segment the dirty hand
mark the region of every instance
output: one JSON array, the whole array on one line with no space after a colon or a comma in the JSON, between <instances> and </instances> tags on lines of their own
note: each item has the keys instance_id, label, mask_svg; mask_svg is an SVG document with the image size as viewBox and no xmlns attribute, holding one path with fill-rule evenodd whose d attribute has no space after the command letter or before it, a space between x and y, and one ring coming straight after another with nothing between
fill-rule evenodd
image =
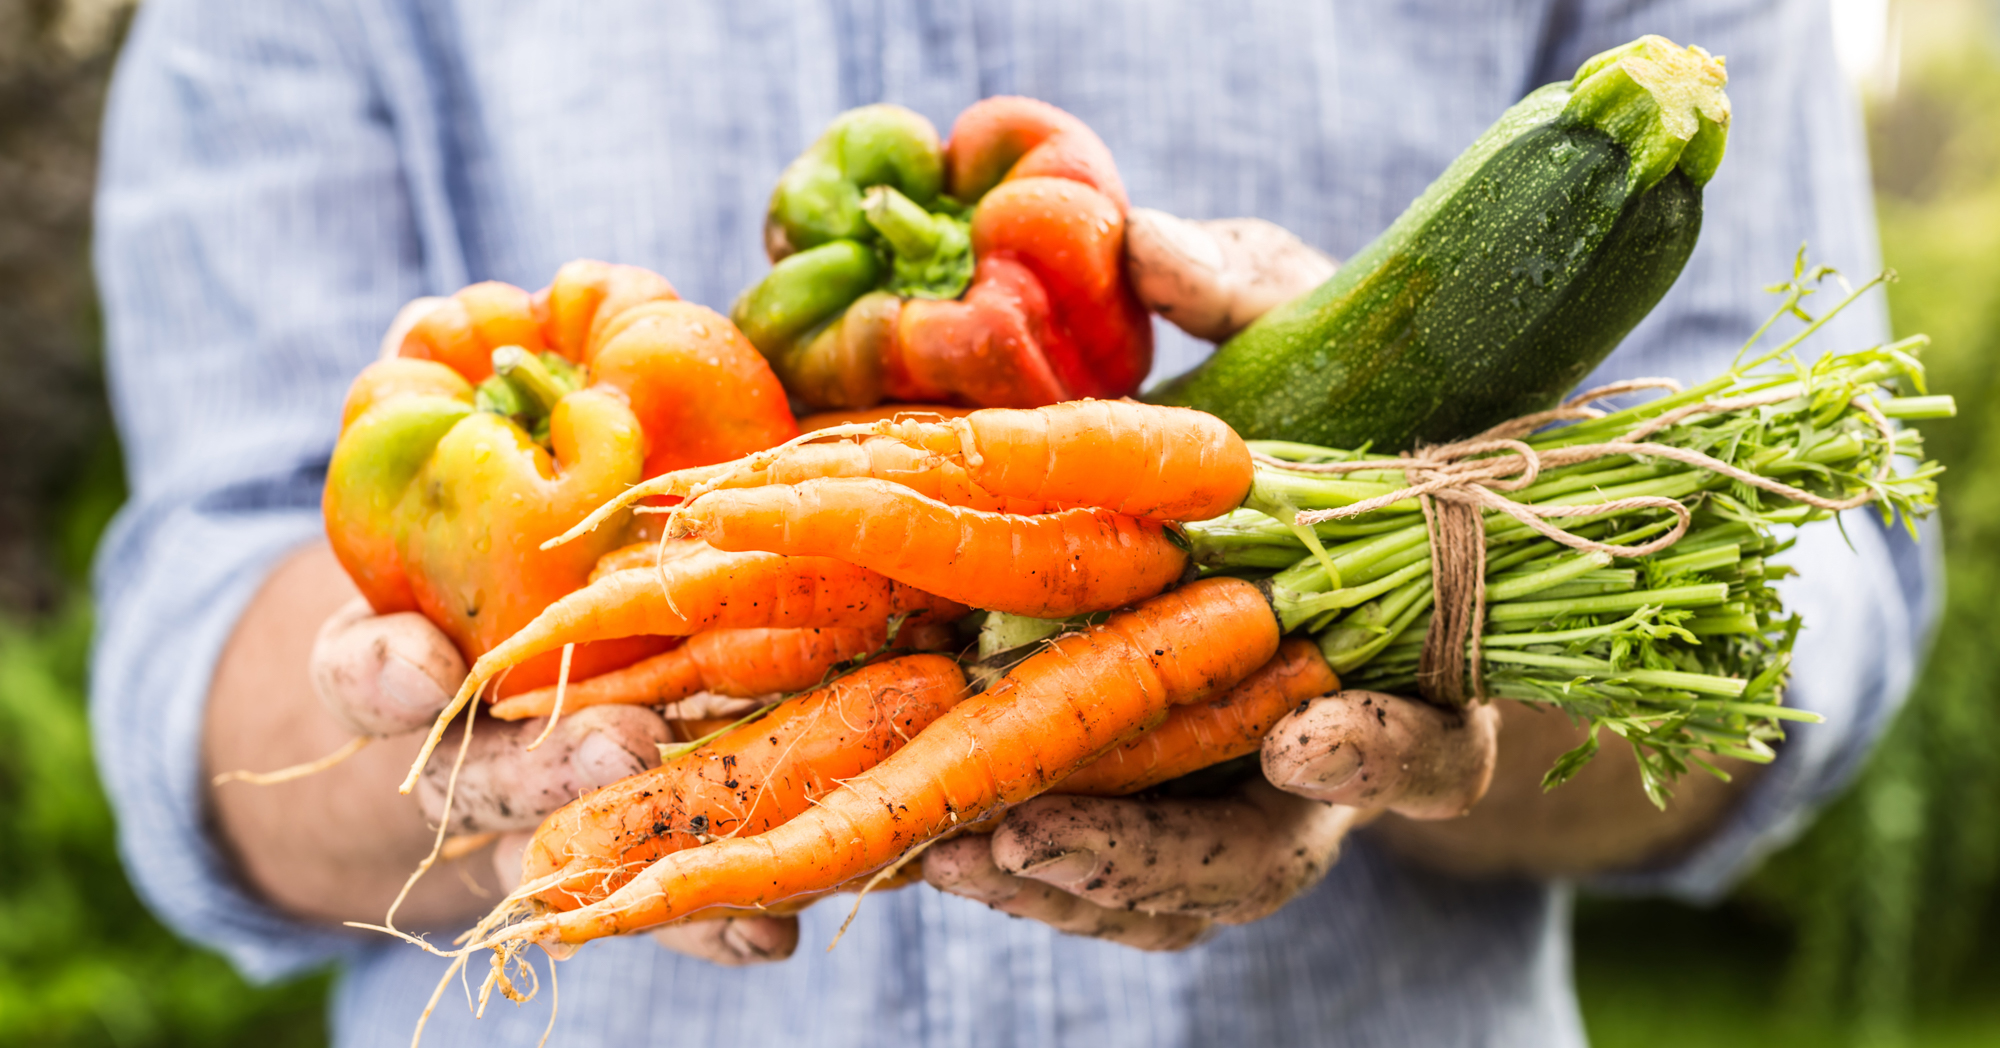
<instances>
[{"instance_id":1,"label":"dirty hand","mask_svg":"<svg viewBox=\"0 0 2000 1048\"><path fill-rule=\"evenodd\" d=\"M1263 773L1223 798L1186 800L1043 796L1012 810L991 836L969 835L933 846L923 857L928 883L1012 915L1037 919L1059 930L1149 950L1180 950L1202 939L1214 924L1239 924L1267 916L1318 882L1335 860L1346 833L1383 810L1418 819L1451 818L1465 813L1484 793L1495 766L1496 710L1482 705L1460 714L1379 693L1347 691L1314 700L1285 718L1267 735L1261 756Z\"/></svg>"},{"instance_id":2,"label":"dirty hand","mask_svg":"<svg viewBox=\"0 0 2000 1048\"><path fill-rule=\"evenodd\" d=\"M1196 337L1215 342L1224 341L1273 307L1298 296L1326 281L1335 272L1335 262L1281 227L1255 217L1193 221L1150 209L1134 208L1128 216L1125 251L1128 271L1143 305Z\"/></svg>"},{"instance_id":3,"label":"dirty hand","mask_svg":"<svg viewBox=\"0 0 2000 1048\"><path fill-rule=\"evenodd\" d=\"M547 727L546 717L510 722L481 719L476 724L446 810L447 785L461 749L463 724L456 725L427 764L416 793L427 820L448 820L450 834L461 837L498 833L494 861L501 883L511 888L519 882L522 850L541 819L576 796L658 764L658 744L672 742L665 722L649 708L600 704L562 715L554 731L533 750L527 748ZM466 664L449 638L418 613L375 615L364 599L355 598L326 621L313 648L309 669L316 694L331 714L361 735L385 737L427 730L466 676ZM653 937L669 949L720 964L737 965L786 958L798 942L795 917L696 922L660 931Z\"/></svg>"}]
</instances>

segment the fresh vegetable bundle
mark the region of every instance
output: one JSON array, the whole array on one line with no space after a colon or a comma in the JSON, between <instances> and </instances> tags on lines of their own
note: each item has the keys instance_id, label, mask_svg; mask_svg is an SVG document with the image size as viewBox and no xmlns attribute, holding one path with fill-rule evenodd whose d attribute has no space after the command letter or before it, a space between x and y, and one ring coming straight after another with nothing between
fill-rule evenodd
<instances>
[{"instance_id":1,"label":"fresh vegetable bundle","mask_svg":"<svg viewBox=\"0 0 2000 1048\"><path fill-rule=\"evenodd\" d=\"M606 508L649 494L683 494L672 529L701 534L710 549L603 576L476 663L462 699L513 662L566 645L631 633L695 632L713 623L807 626L963 605L1068 623L898 744L865 741L860 773L782 776L799 810L719 837L688 832L691 809L670 800L597 804L592 822L545 825L543 876L523 888L554 910L487 940L571 943L734 907L765 907L865 879L941 835L1084 774L1106 793L1245 751L1216 737L1225 693L1256 673L1325 688L1337 668L1354 684L1420 690L1417 632L1436 597L1432 577L1470 565L1480 585L1450 593L1447 608L1467 623L1453 687L1555 706L1638 747L1654 796L1706 751L1763 760L1789 711L1780 701L1786 654L1797 629L1769 587L1772 525L1803 523L1870 499L1910 515L1930 508L1932 469L1893 473L1891 460L1920 452L1918 436L1887 421L1945 410L1937 398L1895 398L1884 384L1922 381L1908 343L1800 363L1792 340L1704 385L1606 416L1575 404L1552 414L1578 423L1523 440L1546 416L1478 441L1389 462L1299 445L1245 445L1209 415L1107 401L833 427L726 466L667 473ZM1424 500L1473 507L1480 543L1453 568L1440 523L1422 521ZM611 818L609 853L563 842ZM1587 745L1551 773L1557 781L1590 755ZM1314 636L1318 647L1280 646L1287 631ZM766 787L739 778L739 808ZM1013 500L1039 513L973 508Z\"/></svg>"},{"instance_id":2,"label":"fresh vegetable bundle","mask_svg":"<svg viewBox=\"0 0 2000 1048\"><path fill-rule=\"evenodd\" d=\"M1108 149L1081 120L1046 103L1016 96L981 100L960 114L945 145L924 117L895 105L871 105L846 112L779 177L766 222L766 247L775 268L737 301L731 315L799 400L815 408L861 408L889 399L1028 407L1082 397L1118 397L1135 391L1151 364L1151 321L1130 288L1122 261L1127 197Z\"/></svg>"},{"instance_id":3,"label":"fresh vegetable bundle","mask_svg":"<svg viewBox=\"0 0 2000 1048\"><path fill-rule=\"evenodd\" d=\"M1766 760L1786 718L1781 689L1796 629L1773 591L1776 524L1799 524L1869 501L1911 515L1930 508L1932 469L1892 470L1922 444L1890 423L1947 409L1937 398L1896 398L1887 384L1922 381L1907 344L1801 363L1794 339L1706 384L1607 416L1586 402L1657 382L1603 390L1545 412L1654 302L1685 260L1728 122L1719 62L1650 37L1601 56L1506 117L1369 253L1171 395L1207 390L1254 435L1324 440L1337 422L1377 449L1454 436L1526 412L1486 433L1389 460L1312 444L1244 441L1225 419L1186 408L1107 400L851 418L732 461L672 469L625 489L542 550L582 541L603 552L588 580L483 652L422 750L407 791L451 718L516 666L627 638L686 644L570 688L580 702L668 703L713 687L802 691L675 753L654 771L578 800L544 823L528 853L529 880L477 929L468 950L568 945L678 920L796 905L833 889L880 884L927 845L1045 791L1122 794L1256 749L1268 727L1301 700L1352 683L1456 703L1497 696L1557 707L1591 728L1591 740L1549 773L1552 786L1590 757L1604 728L1631 742L1654 800L1707 753ZM1136 346L1109 220L1125 206L1101 143L1059 111L1001 99L1010 107L968 111L945 150L899 110L850 113L784 177L772 212L773 275L738 303L737 316L803 400L846 407L890 396L1040 404L1119 385L1078 354ZM985 617L973 686L953 659L897 652L905 630L936 631L977 608ZM544 681L495 707L510 716L561 711L567 684ZM668 513L657 544L615 549L635 508ZM751 674L719 657L741 644L781 643L791 655ZM1795 312L1811 278L1796 273L1783 311ZM947 189L978 199L968 227ZM1082 277L1055 264L1099 260Z\"/></svg>"}]
</instances>

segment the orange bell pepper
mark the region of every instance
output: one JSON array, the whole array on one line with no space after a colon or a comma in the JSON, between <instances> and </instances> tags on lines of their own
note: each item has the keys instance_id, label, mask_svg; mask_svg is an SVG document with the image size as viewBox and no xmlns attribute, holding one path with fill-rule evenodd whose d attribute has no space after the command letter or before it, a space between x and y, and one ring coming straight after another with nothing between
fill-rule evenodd
<instances>
[{"instance_id":1,"label":"orange bell pepper","mask_svg":"<svg viewBox=\"0 0 2000 1048\"><path fill-rule=\"evenodd\" d=\"M598 557L628 539L625 516L578 542L544 551L538 547L627 486L668 470L723 461L777 444L798 433L782 389L766 363L728 319L681 300L664 278L639 268L579 260L563 267L549 287L536 294L495 281L466 287L413 326L393 356L367 368L351 387L322 502L328 533L338 558L378 613L420 610L450 636L470 662L520 628L551 602L583 585ZM586 678L665 649L665 639L635 638L580 646L573 654L571 679ZM509 675L497 695L551 685L559 671L559 654L535 660Z\"/></svg>"}]
</instances>

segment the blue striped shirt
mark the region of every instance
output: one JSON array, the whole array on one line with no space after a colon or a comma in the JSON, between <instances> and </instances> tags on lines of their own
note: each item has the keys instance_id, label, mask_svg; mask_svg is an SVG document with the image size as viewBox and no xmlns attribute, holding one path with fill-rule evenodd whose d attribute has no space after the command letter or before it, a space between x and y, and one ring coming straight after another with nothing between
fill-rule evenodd
<instances>
[{"instance_id":1,"label":"blue striped shirt","mask_svg":"<svg viewBox=\"0 0 2000 1048\"><path fill-rule=\"evenodd\" d=\"M344 389L403 300L493 278L535 288L576 256L637 263L667 274L688 298L721 308L764 268L758 228L773 176L841 109L884 99L911 106L944 128L967 103L992 93L1032 94L1077 113L1109 142L1136 202L1192 217L1262 215L1343 258L1380 230L1506 105L1597 51L1649 31L1728 55L1736 119L1726 163L1707 191L1707 231L1681 282L1597 377L1712 374L1769 307L1757 287L1782 276L1798 243L1851 273L1870 271L1876 257L1857 114L1834 68L1824 1L1244 0L1229 4L1127 0L686 0L151 0L141 8L111 94L96 253L108 322L110 376L134 492L101 553L94 709L98 749L134 882L164 920L264 979L337 958L345 967L332 1011L338 1045L403 1044L442 966L414 948L292 920L256 900L233 875L204 823L197 740L216 655L257 585L279 557L322 534L317 502ZM1583 1037L1571 986L1565 886L1454 879L1404 864L1362 835L1322 885L1280 913L1181 954L1151 955L1070 937L920 888L870 898L838 951L824 952L843 905L809 910L797 958L762 968L721 971L638 939L595 943L565 965L555 1044L1038 1045L1579 1045ZM1857 517L1850 550L1826 527L1808 530L1787 595L1808 618L1793 698L1831 721L1799 732L1728 825L1674 866L1607 880L1625 888L1710 897L1799 823L1854 767L1905 690L1926 602L1926 572L1910 548ZM426 1036L431 1046L534 1044L554 994L471 1021L451 993ZM1885 326L1873 303L1827 331L1825 344L1865 345ZM1185 369L1206 348L1163 328L1157 375Z\"/></svg>"}]
</instances>

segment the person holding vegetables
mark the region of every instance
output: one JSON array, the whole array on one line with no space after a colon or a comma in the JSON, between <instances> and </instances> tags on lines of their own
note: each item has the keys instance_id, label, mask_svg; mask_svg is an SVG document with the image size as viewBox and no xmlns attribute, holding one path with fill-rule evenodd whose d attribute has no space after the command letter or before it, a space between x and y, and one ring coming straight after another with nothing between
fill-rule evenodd
<instances>
[{"instance_id":1,"label":"person holding vegetables","mask_svg":"<svg viewBox=\"0 0 2000 1048\"><path fill-rule=\"evenodd\" d=\"M1652 30L1729 55L1737 123L1728 161L1708 189L1709 229L1677 287L1600 373L1700 379L1724 366L1763 308L1754 295L1800 239L1853 273L1873 262L1856 120L1833 78L1823 4L1455 7L1449 32L1411 4L1327 8L1016 4L961 11L911 4L661 11L641 3L562 12L161 0L142 9L113 93L99 224L112 375L135 491L100 565L101 639L94 685L100 751L136 883L169 922L265 978L338 957L349 965L334 1007L337 1042L366 1045L404 1038L443 964L406 946L339 930L339 920L377 922L428 844L443 791L393 794L417 738L466 672L460 649L421 615L370 613L321 544L318 500L343 391L402 302L494 277L534 287L578 254L646 265L717 309L758 278L765 188L840 109L894 100L942 124L982 95L1031 94L1076 115L1110 147L1129 197L1123 261L1140 301L1203 338L1221 338L1325 278L1331 264L1266 225L1168 218L1256 213L1343 257L1374 235L1506 105L1605 48ZM1263 781L1216 801L1047 796L1017 807L990 839L958 838L924 856L925 878L945 891L870 895L840 949L730 973L708 966L781 959L831 938L844 907L677 926L654 937L594 944L565 966L555 1043L1419 1043L1581 1044L1564 945L1568 877L1699 896L1712 894L1843 780L1899 700L1920 634L1929 578L1909 545L1862 519L1806 532L1793 560L1826 561L1786 594L1808 618L1792 698L1831 723L1797 732L1772 767L1726 784L1691 776L1657 815L1611 749L1560 791L1540 794L1540 772L1577 740L1564 721L1501 702L1456 719L1412 700L1360 695L1312 702L1266 744ZM567 714L541 748L522 750L545 721L479 727L451 819L467 835L528 829L555 804L648 765L665 725L642 707L603 705ZM496 863L480 849L418 883L398 915L406 927L456 927L485 909ZM319 776L260 789L203 786L209 773L317 758L359 732L389 738ZM452 1006L432 1018L428 1043L533 1043L548 1016L540 1004L471 1022ZM1162 329L1154 378L1182 372L1201 350ZM1875 340L1882 318L1862 308L1828 333L1852 346ZM450 320L432 300L406 311L390 342ZM1012 924L953 895L1029 920Z\"/></svg>"}]
</instances>

